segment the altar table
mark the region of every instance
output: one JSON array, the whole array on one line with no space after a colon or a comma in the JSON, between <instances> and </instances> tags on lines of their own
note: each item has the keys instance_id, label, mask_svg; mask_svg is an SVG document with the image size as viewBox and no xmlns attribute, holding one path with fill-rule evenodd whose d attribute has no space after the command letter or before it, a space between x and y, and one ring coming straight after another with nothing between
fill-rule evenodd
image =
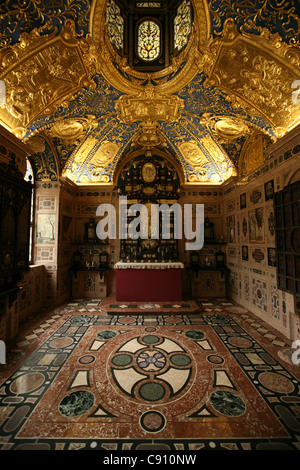
<instances>
[{"instance_id":1,"label":"altar table","mask_svg":"<svg viewBox=\"0 0 300 470\"><path fill-rule=\"evenodd\" d=\"M182 300L182 270L185 266L180 262L160 263L135 263L117 262L114 267L116 271L116 301L178 301Z\"/></svg>"}]
</instances>

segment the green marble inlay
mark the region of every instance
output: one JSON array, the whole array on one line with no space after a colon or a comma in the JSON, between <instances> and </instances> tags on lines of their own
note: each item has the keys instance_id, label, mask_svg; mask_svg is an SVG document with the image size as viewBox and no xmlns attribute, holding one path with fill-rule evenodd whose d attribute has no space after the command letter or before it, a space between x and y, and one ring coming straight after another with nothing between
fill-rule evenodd
<instances>
[{"instance_id":1,"label":"green marble inlay","mask_svg":"<svg viewBox=\"0 0 300 470\"><path fill-rule=\"evenodd\" d=\"M112 359L112 363L116 366L125 366L129 365L132 361L132 357L130 355L126 354L121 354L116 356Z\"/></svg>"},{"instance_id":2,"label":"green marble inlay","mask_svg":"<svg viewBox=\"0 0 300 470\"><path fill-rule=\"evenodd\" d=\"M209 319L212 324L223 324L228 323L230 322L230 318L220 315L215 315L209 318Z\"/></svg>"},{"instance_id":3,"label":"green marble inlay","mask_svg":"<svg viewBox=\"0 0 300 470\"><path fill-rule=\"evenodd\" d=\"M70 319L71 323L80 323L78 324L90 323L92 320L92 318L88 316L84 315L79 315L81 316L75 316Z\"/></svg>"},{"instance_id":4,"label":"green marble inlay","mask_svg":"<svg viewBox=\"0 0 300 470\"><path fill-rule=\"evenodd\" d=\"M219 412L227 416L238 416L242 415L245 411L246 407L244 401L237 395L231 392L227 391L214 391L210 397L210 401L213 407Z\"/></svg>"},{"instance_id":5,"label":"green marble inlay","mask_svg":"<svg viewBox=\"0 0 300 470\"><path fill-rule=\"evenodd\" d=\"M159 342L159 338L157 336L153 335L143 336L143 341L148 344L154 344L158 342Z\"/></svg>"},{"instance_id":6,"label":"green marble inlay","mask_svg":"<svg viewBox=\"0 0 300 470\"><path fill-rule=\"evenodd\" d=\"M75 391L64 397L59 406L59 410L62 415L69 417L73 417L81 415L88 411L92 407L94 403L94 396L91 392L85 391Z\"/></svg>"},{"instance_id":7,"label":"green marble inlay","mask_svg":"<svg viewBox=\"0 0 300 470\"><path fill-rule=\"evenodd\" d=\"M165 391L164 387L160 384L155 382L150 382L141 386L139 392L140 396L145 400L150 401L157 401L164 397Z\"/></svg>"},{"instance_id":8,"label":"green marble inlay","mask_svg":"<svg viewBox=\"0 0 300 470\"><path fill-rule=\"evenodd\" d=\"M190 338L193 339L201 339L206 335L200 331L189 331L185 332L185 335Z\"/></svg>"},{"instance_id":9,"label":"green marble inlay","mask_svg":"<svg viewBox=\"0 0 300 470\"><path fill-rule=\"evenodd\" d=\"M170 359L173 364L179 366L185 366L191 363L191 359L187 356L182 354L174 354Z\"/></svg>"},{"instance_id":10,"label":"green marble inlay","mask_svg":"<svg viewBox=\"0 0 300 470\"><path fill-rule=\"evenodd\" d=\"M98 338L103 339L110 339L116 336L116 333L113 331L103 331L97 334L97 336Z\"/></svg>"}]
</instances>

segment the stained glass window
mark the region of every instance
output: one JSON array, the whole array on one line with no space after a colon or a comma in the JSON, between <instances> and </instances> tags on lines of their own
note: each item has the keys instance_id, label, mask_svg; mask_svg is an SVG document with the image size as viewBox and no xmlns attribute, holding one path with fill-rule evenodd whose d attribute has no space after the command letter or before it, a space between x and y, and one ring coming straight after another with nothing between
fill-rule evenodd
<instances>
[{"instance_id":1,"label":"stained glass window","mask_svg":"<svg viewBox=\"0 0 300 470\"><path fill-rule=\"evenodd\" d=\"M120 9L117 5L113 0L109 0L107 4L106 11L106 21L108 30L108 34L110 41L118 50L122 50L124 46L124 20L121 15Z\"/></svg>"},{"instance_id":2,"label":"stained glass window","mask_svg":"<svg viewBox=\"0 0 300 470\"><path fill-rule=\"evenodd\" d=\"M191 10L191 4L189 0L184 0L180 5L177 10L177 14L174 20L174 46L177 51L179 51L187 44L188 40L191 30L192 19Z\"/></svg>"},{"instance_id":3,"label":"stained glass window","mask_svg":"<svg viewBox=\"0 0 300 470\"><path fill-rule=\"evenodd\" d=\"M152 61L158 58L160 54L160 37L161 33L159 25L153 21L147 20L142 22L139 26L138 31L138 56L143 60L148 61Z\"/></svg>"}]
</instances>

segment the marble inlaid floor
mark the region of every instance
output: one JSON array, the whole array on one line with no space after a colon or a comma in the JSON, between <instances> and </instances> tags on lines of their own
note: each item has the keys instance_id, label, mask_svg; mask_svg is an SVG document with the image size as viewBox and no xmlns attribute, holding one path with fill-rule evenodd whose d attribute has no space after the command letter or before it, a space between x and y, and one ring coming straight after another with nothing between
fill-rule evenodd
<instances>
[{"instance_id":1,"label":"marble inlaid floor","mask_svg":"<svg viewBox=\"0 0 300 470\"><path fill-rule=\"evenodd\" d=\"M27 325L8 356L6 366L0 366L0 449L54 449L59 450L82 449L130 450L159 448L177 450L224 449L300 449L300 369L290 361L290 343L244 309L226 301L198 301L199 312L194 314L180 313L166 314L125 315L121 308L119 313L108 314L101 309L101 301L86 301L78 300L32 320L31 326Z\"/></svg>"}]
</instances>

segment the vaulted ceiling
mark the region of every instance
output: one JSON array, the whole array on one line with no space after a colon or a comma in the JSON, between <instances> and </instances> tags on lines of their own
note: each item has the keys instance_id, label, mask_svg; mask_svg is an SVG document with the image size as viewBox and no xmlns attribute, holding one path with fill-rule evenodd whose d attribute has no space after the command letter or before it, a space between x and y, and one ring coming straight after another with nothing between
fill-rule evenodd
<instances>
[{"instance_id":1,"label":"vaulted ceiling","mask_svg":"<svg viewBox=\"0 0 300 470\"><path fill-rule=\"evenodd\" d=\"M263 161L265 148L300 123L299 93L300 83L300 7L297 0L193 0L194 19L192 32L187 46L165 69L155 72L136 71L131 68L125 58L118 56L108 40L105 17L106 2L102 0L7 0L0 5L0 83L5 85L5 92L0 90L0 123L29 145L32 149L31 161L37 180L55 180L64 175L78 184L109 184L115 181L116 169L130 153L143 152L147 155L164 154L181 168L184 183L219 184L236 175L244 176L254 171Z\"/></svg>"}]
</instances>

